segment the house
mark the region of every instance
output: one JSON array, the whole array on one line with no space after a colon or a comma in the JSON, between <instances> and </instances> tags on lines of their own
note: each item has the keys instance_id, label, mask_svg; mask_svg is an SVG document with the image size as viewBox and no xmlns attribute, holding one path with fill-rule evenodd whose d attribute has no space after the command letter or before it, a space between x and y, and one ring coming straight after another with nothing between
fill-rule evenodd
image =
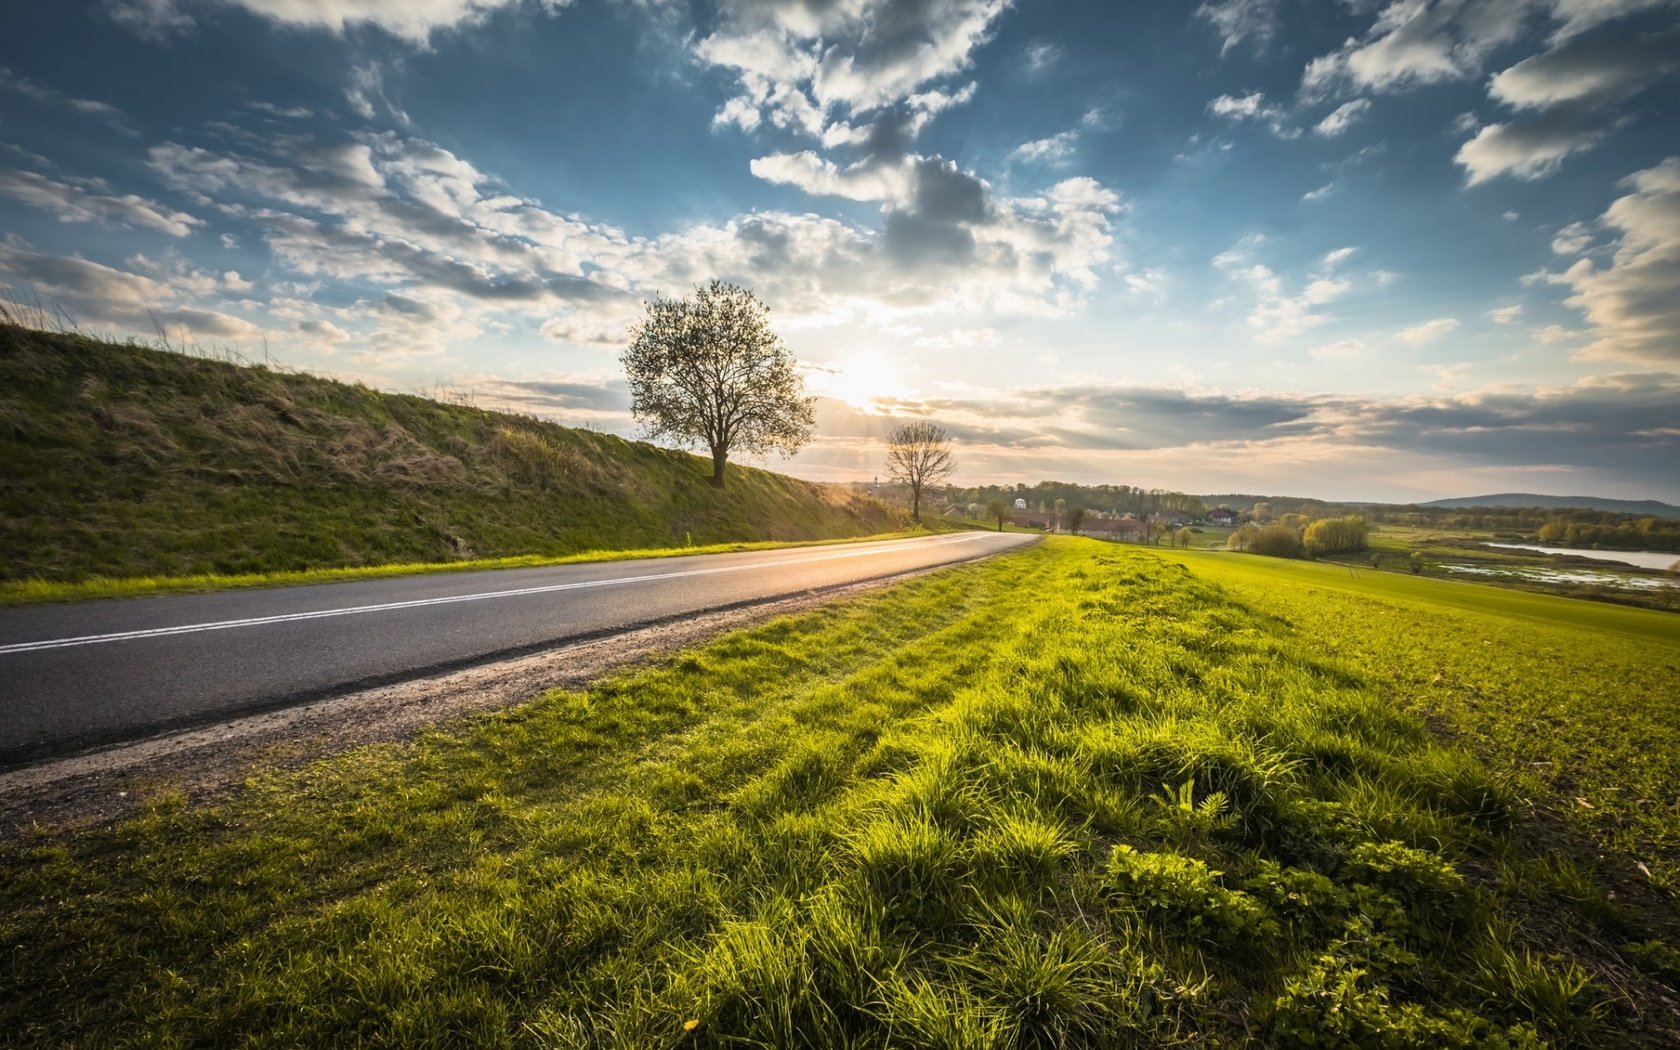
<instances>
[{"instance_id":1,"label":"house","mask_svg":"<svg viewBox=\"0 0 1680 1050\"><path fill-rule=\"evenodd\" d=\"M1192 520L1190 516L1177 511L1169 510L1162 510L1149 515L1149 519L1161 525L1173 528L1178 528L1189 524Z\"/></svg>"},{"instance_id":2,"label":"house","mask_svg":"<svg viewBox=\"0 0 1680 1050\"><path fill-rule=\"evenodd\" d=\"M1012 514L1011 523L1020 527L1034 527L1043 529L1047 531L1054 531L1057 527L1056 515L1052 512L1032 512L1018 509Z\"/></svg>"},{"instance_id":3,"label":"house","mask_svg":"<svg viewBox=\"0 0 1680 1050\"><path fill-rule=\"evenodd\" d=\"M1228 508L1221 507L1208 512L1207 517L1208 524L1219 526L1231 526L1237 523L1237 513Z\"/></svg>"},{"instance_id":4,"label":"house","mask_svg":"<svg viewBox=\"0 0 1680 1050\"><path fill-rule=\"evenodd\" d=\"M1016 498L1013 503L1013 506L1016 511L1025 511L1028 505L1026 500L1023 498Z\"/></svg>"},{"instance_id":5,"label":"house","mask_svg":"<svg viewBox=\"0 0 1680 1050\"><path fill-rule=\"evenodd\" d=\"M1089 518L1081 523L1078 534L1092 538L1114 540L1141 540L1147 537L1147 523L1133 517L1124 517L1115 519Z\"/></svg>"}]
</instances>

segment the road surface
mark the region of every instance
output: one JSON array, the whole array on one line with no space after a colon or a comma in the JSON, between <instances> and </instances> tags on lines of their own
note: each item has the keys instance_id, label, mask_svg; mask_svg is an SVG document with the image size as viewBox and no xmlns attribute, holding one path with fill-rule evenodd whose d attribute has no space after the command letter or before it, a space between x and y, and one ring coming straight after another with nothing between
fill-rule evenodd
<instances>
[{"instance_id":1,"label":"road surface","mask_svg":"<svg viewBox=\"0 0 1680 1050\"><path fill-rule=\"evenodd\" d=\"M75 750L436 673L672 618L989 556L1031 542L1031 535L966 532L914 539L737 553L402 577L334 584L0 609L0 769Z\"/></svg>"}]
</instances>

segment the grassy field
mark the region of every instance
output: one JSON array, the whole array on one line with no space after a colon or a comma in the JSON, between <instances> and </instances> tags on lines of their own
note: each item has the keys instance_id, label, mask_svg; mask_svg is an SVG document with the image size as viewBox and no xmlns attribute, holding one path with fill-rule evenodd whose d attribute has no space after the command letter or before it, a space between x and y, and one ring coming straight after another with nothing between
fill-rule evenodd
<instances>
[{"instance_id":1,"label":"grassy field","mask_svg":"<svg viewBox=\"0 0 1680 1050\"><path fill-rule=\"evenodd\" d=\"M907 516L875 501L754 468L732 465L724 492L708 484L710 464L692 455L546 422L256 367L0 325L0 462L5 462L5 484L0 486L0 582L76 583L89 580L266 574L405 563L443 563L533 555L554 557L591 551L705 546L737 542L822 540L898 531Z\"/></svg>"},{"instance_id":2,"label":"grassy field","mask_svg":"<svg viewBox=\"0 0 1680 1050\"><path fill-rule=\"evenodd\" d=\"M1026 551L775 622L573 692L250 783L235 798L206 807L164 794L134 821L84 832L26 831L0 844L0 935L10 954L0 983L0 1041L18 1045L273 1045L653 1047L1672 1046L1677 1038L1674 901L1656 888L1611 899L1591 856L1634 847L1624 828L1550 819L1557 802L1584 788L1552 785L1517 761L1533 745L1509 718L1476 712L1531 693L1551 697L1547 736L1632 753L1600 716L1602 693L1621 694L1620 719L1672 724L1674 635L1635 616L1602 627L1535 606L1524 615L1339 587L1340 577L1267 576L1258 561L1053 537ZM1426 722L1458 712L1464 741L1443 740ZM1475 698L1432 679L1478 669ZM1568 637L1561 664L1522 663ZM1650 783L1672 801L1676 781L1653 765ZM1547 681L1567 666L1581 692ZM1673 842L1646 855L1672 865Z\"/></svg>"}]
</instances>

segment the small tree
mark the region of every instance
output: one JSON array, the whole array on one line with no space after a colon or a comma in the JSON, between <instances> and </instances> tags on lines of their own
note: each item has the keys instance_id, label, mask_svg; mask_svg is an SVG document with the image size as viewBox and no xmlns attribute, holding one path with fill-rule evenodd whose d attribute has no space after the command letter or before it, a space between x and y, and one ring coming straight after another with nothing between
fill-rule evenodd
<instances>
[{"instance_id":1,"label":"small tree","mask_svg":"<svg viewBox=\"0 0 1680 1050\"><path fill-rule=\"evenodd\" d=\"M1077 535L1087 514L1085 507L1075 504L1066 507L1066 528L1069 533Z\"/></svg>"},{"instance_id":2,"label":"small tree","mask_svg":"<svg viewBox=\"0 0 1680 1050\"><path fill-rule=\"evenodd\" d=\"M996 520L998 532L1002 531L1004 521L1013 514L1013 506L1011 502L1002 496L996 496L989 500L986 505L987 516Z\"/></svg>"},{"instance_id":3,"label":"small tree","mask_svg":"<svg viewBox=\"0 0 1680 1050\"><path fill-rule=\"evenodd\" d=\"M1176 545L1180 547L1188 548L1194 540L1194 531L1187 526L1179 528L1175 534Z\"/></svg>"},{"instance_id":4,"label":"small tree","mask_svg":"<svg viewBox=\"0 0 1680 1050\"><path fill-rule=\"evenodd\" d=\"M807 397L793 358L769 327L767 307L746 289L715 280L685 300L656 297L646 304L646 317L631 330L631 343L621 358L632 396L632 412L650 439L672 438L683 444L701 443L710 451L713 463L712 484L722 488L727 455L737 448L760 454L776 451L789 456L811 440L814 398Z\"/></svg>"},{"instance_id":5,"label":"small tree","mask_svg":"<svg viewBox=\"0 0 1680 1050\"><path fill-rule=\"evenodd\" d=\"M951 443L945 428L926 421L917 421L896 427L889 435L887 441L889 474L893 480L907 484L911 490L913 519L920 521L919 510L923 490L927 485L936 483L950 476L956 465L951 452Z\"/></svg>"}]
</instances>

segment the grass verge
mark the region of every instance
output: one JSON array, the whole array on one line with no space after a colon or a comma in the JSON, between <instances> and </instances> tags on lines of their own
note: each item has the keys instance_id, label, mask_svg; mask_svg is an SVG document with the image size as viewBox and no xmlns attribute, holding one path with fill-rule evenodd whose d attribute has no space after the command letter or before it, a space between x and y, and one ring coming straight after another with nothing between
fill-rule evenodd
<instances>
[{"instance_id":1,"label":"grass verge","mask_svg":"<svg viewBox=\"0 0 1680 1050\"><path fill-rule=\"evenodd\" d=\"M1500 873L1536 861L1523 853L1529 812L1505 779L1389 701L1384 675L1151 552L1054 537L1028 550L745 631L649 668L430 733L411 745L371 747L286 776L253 780L238 798L210 808L163 796L137 820L71 836L40 830L0 845L0 932L11 956L0 983L0 1039L26 1044L716 1047L1504 1046L1670 1044L1673 1018L1653 1009L1666 987L1599 943L1526 922L1526 900ZM1600 920L1590 904L1559 896L1556 911L1584 929Z\"/></svg>"}]
</instances>

